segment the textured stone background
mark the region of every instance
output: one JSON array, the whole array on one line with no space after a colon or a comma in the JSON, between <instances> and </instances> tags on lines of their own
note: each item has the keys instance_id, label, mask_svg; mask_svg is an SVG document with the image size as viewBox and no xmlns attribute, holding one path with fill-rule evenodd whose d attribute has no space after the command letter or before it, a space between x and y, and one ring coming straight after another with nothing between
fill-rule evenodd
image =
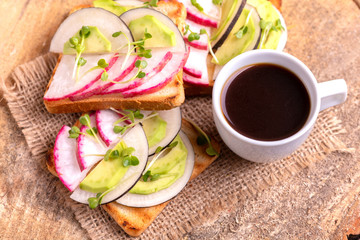
<instances>
[{"instance_id":1,"label":"textured stone background","mask_svg":"<svg viewBox=\"0 0 360 240\"><path fill-rule=\"evenodd\" d=\"M344 78L349 86L348 101L344 104L330 110L336 112L348 133L339 137L351 150L344 152L334 152L324 160L316 163L291 178L264 191L256 197L223 212L217 220L204 223L203 227L196 229L183 237L190 239L342 239L346 233L360 233L357 221L360 215L359 197L360 189L360 153L358 148L360 141L360 103L360 67L360 4L358 0L283 0L282 10L289 30L289 38L285 50L302 60L313 72L319 82L337 78ZM37 166L28 165L29 172L17 172L16 164L27 164L26 159L30 157L23 135L16 125L4 101L0 101L0 239L79 239L88 238L87 234L75 220L71 211L64 202L56 202L51 198L53 190L67 195L59 181L43 183L43 179L50 178L41 161ZM5 0L0 2L0 42L2 47L0 57L0 77L5 80L15 67L47 52L50 40L57 27L71 7L88 1L71 1ZM46 201L38 202L38 196L45 192L31 192L31 184L42 184L49 197ZM24 205L31 206L31 210L24 211ZM24 181L29 176L34 176L31 181ZM18 223L9 225L14 219Z\"/></svg>"}]
</instances>

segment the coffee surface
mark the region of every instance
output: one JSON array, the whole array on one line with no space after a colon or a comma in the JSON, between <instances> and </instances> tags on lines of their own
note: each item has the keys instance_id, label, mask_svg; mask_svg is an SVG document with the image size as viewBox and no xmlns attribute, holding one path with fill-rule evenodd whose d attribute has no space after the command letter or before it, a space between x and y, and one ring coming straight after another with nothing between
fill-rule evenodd
<instances>
[{"instance_id":1,"label":"coffee surface","mask_svg":"<svg viewBox=\"0 0 360 240\"><path fill-rule=\"evenodd\" d=\"M308 93L305 87L299 78L289 70L277 65L263 63L261 64L249 65L239 70L229 78L224 87L221 96L221 105L223 114L231 126L238 132L243 135L253 139L265 141L272 141L286 138L294 134L300 130L307 120L310 110L310 101Z\"/></svg>"}]
</instances>

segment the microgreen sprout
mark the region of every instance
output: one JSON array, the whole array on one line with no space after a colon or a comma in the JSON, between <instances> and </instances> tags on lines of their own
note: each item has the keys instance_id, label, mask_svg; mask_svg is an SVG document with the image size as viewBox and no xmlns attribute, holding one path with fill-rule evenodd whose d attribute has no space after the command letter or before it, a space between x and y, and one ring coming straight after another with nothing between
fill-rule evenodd
<instances>
[{"instance_id":1,"label":"microgreen sprout","mask_svg":"<svg viewBox=\"0 0 360 240\"><path fill-rule=\"evenodd\" d=\"M153 181L155 181L159 179L161 175L162 174L151 174L151 171L149 170L143 175L142 179L144 182Z\"/></svg>"},{"instance_id":2,"label":"microgreen sprout","mask_svg":"<svg viewBox=\"0 0 360 240\"><path fill-rule=\"evenodd\" d=\"M212 145L210 139L207 135L196 123L189 119L187 119L198 132L200 134L197 139L197 144L200 145L205 145L207 142L208 146L206 149L206 153L210 156L218 156L219 154Z\"/></svg>"},{"instance_id":3,"label":"microgreen sprout","mask_svg":"<svg viewBox=\"0 0 360 240\"><path fill-rule=\"evenodd\" d=\"M224 0L212 0L212 3L215 5L221 5L223 1Z\"/></svg>"},{"instance_id":4,"label":"microgreen sprout","mask_svg":"<svg viewBox=\"0 0 360 240\"><path fill-rule=\"evenodd\" d=\"M202 6L198 3L197 2L196 0L191 0L191 4L195 7L201 12L203 12L203 10L204 10Z\"/></svg>"},{"instance_id":5,"label":"microgreen sprout","mask_svg":"<svg viewBox=\"0 0 360 240\"><path fill-rule=\"evenodd\" d=\"M188 36L188 41L190 42L195 40L199 40L201 35L205 34L207 36L207 40L208 48L210 53L213 57L216 63L218 64L219 62L217 58L212 49L210 41L210 37L206 30L204 28L200 29L199 33L194 32L190 29L189 25L186 25L184 35L185 35L189 32L191 33Z\"/></svg>"},{"instance_id":6,"label":"microgreen sprout","mask_svg":"<svg viewBox=\"0 0 360 240\"><path fill-rule=\"evenodd\" d=\"M251 14L252 16L253 9L251 9L247 16L247 17L243 26L235 33L233 34L239 39L240 39L246 34L248 30L248 26L247 26L250 20Z\"/></svg>"},{"instance_id":7,"label":"microgreen sprout","mask_svg":"<svg viewBox=\"0 0 360 240\"><path fill-rule=\"evenodd\" d=\"M263 19L261 19L260 22L260 27L262 30L262 35L259 46L259 49L261 49L264 43L268 37L271 31L283 31L284 29L284 28L281 23L280 19L278 19L274 22L270 21L267 21Z\"/></svg>"},{"instance_id":8,"label":"microgreen sprout","mask_svg":"<svg viewBox=\"0 0 360 240\"><path fill-rule=\"evenodd\" d=\"M82 77L84 76L88 73L94 70L98 69L102 69L103 71L103 73L101 75L101 80L103 81L107 81L108 79L108 74L106 70L106 69L109 65L109 63L107 63L105 59L100 59L97 64L97 66L95 66L90 69L83 74Z\"/></svg>"},{"instance_id":9,"label":"microgreen sprout","mask_svg":"<svg viewBox=\"0 0 360 240\"><path fill-rule=\"evenodd\" d=\"M149 6L154 7L158 7L157 2L158 4L158 0L149 0L151 1L144 2L144 6L147 7L151 7Z\"/></svg>"},{"instance_id":10,"label":"microgreen sprout","mask_svg":"<svg viewBox=\"0 0 360 240\"><path fill-rule=\"evenodd\" d=\"M99 139L97 135L98 131L96 127L92 127L91 124L90 118L88 114L85 114L79 118L79 122L83 125L87 127L86 132L81 132L80 130L77 126L73 126L69 131L69 138L78 138L80 134L94 138L100 145L104 150L105 148L103 144Z\"/></svg>"},{"instance_id":11,"label":"microgreen sprout","mask_svg":"<svg viewBox=\"0 0 360 240\"><path fill-rule=\"evenodd\" d=\"M79 34L80 38L76 37L73 37L69 39L70 47L74 49L75 49L76 53L75 63L73 72L72 77L77 82L79 78L79 71L80 67L85 65L86 64L86 60L83 58L81 56L85 49L84 40L89 37L90 33L90 28L87 26L82 26L81 31L80 29Z\"/></svg>"},{"instance_id":12,"label":"microgreen sprout","mask_svg":"<svg viewBox=\"0 0 360 240\"><path fill-rule=\"evenodd\" d=\"M158 113L153 113L144 118L144 115L139 112L141 111L137 110L136 111L130 110L124 110L130 113L125 115L114 123L114 127L113 129L114 133L120 133L121 135L125 133L129 128L131 128L137 124L142 122L148 119L158 115ZM119 126L116 124L118 124L125 121L131 121L131 123L123 126ZM134 120L137 119L142 119L138 121L136 121Z\"/></svg>"}]
</instances>

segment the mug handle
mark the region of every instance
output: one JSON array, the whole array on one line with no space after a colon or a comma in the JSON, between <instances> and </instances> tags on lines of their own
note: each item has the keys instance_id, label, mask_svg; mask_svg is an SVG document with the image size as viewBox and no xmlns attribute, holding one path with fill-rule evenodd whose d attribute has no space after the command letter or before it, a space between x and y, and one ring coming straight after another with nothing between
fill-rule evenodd
<instances>
[{"instance_id":1,"label":"mug handle","mask_svg":"<svg viewBox=\"0 0 360 240\"><path fill-rule=\"evenodd\" d=\"M321 102L320 107L320 111L321 111L328 108L342 103L346 100L347 94L347 87L346 83L344 79L335 79L337 80L333 80L324 82L318 84L318 90Z\"/></svg>"}]
</instances>

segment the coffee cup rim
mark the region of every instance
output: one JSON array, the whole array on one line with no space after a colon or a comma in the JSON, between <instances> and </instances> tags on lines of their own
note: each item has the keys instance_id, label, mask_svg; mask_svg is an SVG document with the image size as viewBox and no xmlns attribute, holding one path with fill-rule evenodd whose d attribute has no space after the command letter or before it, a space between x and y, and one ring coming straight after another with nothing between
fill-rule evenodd
<instances>
[{"instance_id":1,"label":"coffee cup rim","mask_svg":"<svg viewBox=\"0 0 360 240\"><path fill-rule=\"evenodd\" d=\"M313 127L320 109L320 100L317 88L317 83L313 74L305 64L297 58L287 53L276 50L262 49L260 50L252 50L237 56L224 65L217 77L214 84L212 94L212 101L214 114L215 114L222 125L227 131L235 137L249 143L264 146L275 146L282 145L297 139L308 132ZM294 134L286 138L272 141L265 141L253 139L245 136L233 129L227 121L221 109L221 95L223 88L229 77L239 69L245 66L260 63L268 63L282 66L282 65L274 62L261 60L265 53L274 57L278 57L283 58L296 64L311 80L310 84L312 85L314 91L311 94L308 88L308 93L311 100L311 107L308 119L302 128ZM259 60L250 62L247 64L242 64L238 67L232 67L252 56L258 57ZM294 70L287 67L284 67L292 71ZM303 79L300 80L304 83Z\"/></svg>"}]
</instances>

